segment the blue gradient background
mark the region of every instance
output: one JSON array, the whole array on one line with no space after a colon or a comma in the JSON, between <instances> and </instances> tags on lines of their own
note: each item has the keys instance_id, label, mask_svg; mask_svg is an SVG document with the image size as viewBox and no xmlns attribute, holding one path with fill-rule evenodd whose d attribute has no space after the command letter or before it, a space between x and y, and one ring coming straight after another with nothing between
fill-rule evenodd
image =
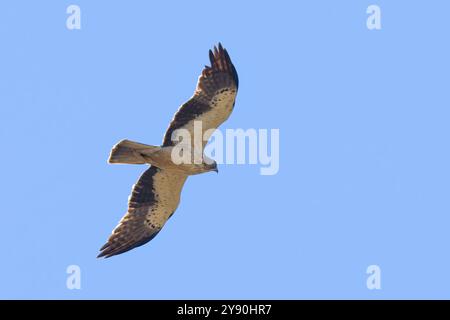
<instances>
[{"instance_id":1,"label":"blue gradient background","mask_svg":"<svg viewBox=\"0 0 450 320\"><path fill-rule=\"evenodd\" d=\"M450 210L449 46L448 1L230 1L178 1L3 1L0 7L0 200L1 228L0 298L152 298L450 298L449 216ZM202 66L208 63L207 50L219 40L227 47L240 75L240 89L234 113L221 128L280 128L280 170L277 176L261 176L256 165L220 165L220 175L206 174L190 178L183 189L181 205L160 234L150 244L109 260L96 260L97 252L126 210L130 188L144 168L137 166L110 166L106 162L111 146L123 137L157 145L175 111L192 93ZM82 30L72 32L66 28L66 7L75 2L82 10ZM369 31L366 27L366 7L377 3L382 9L382 31ZM382 269L382 290L366 289L366 268L374 263ZM82 290L66 289L66 268L73 263L82 269Z\"/></svg>"}]
</instances>

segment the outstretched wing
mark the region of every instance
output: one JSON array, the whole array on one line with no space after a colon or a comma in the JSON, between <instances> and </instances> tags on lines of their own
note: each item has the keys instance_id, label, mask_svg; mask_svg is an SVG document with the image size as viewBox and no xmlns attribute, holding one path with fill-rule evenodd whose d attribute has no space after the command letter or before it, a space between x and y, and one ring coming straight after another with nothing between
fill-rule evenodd
<instances>
[{"instance_id":1,"label":"outstretched wing","mask_svg":"<svg viewBox=\"0 0 450 320\"><path fill-rule=\"evenodd\" d=\"M142 175L133 187L132 193L129 199L128 211L113 231L107 242L100 250L98 257L103 257L107 258L119 254L123 253L146 243L153 239L162 228L167 220L173 213L176 209L179 203L181 191L187 176L169 171L160 169L156 167L149 167Z\"/></svg>"},{"instance_id":2,"label":"outstretched wing","mask_svg":"<svg viewBox=\"0 0 450 320\"><path fill-rule=\"evenodd\" d=\"M194 121L201 121L202 127L202 135L207 142L211 133L205 137L204 132L210 129L215 129L227 119L231 113L233 109L238 88L238 76L235 68L226 50L219 42L218 48L214 46L214 52L210 50L209 54L211 66L205 66L199 79L193 97L179 108L168 128L163 139L163 146L172 146L177 143L172 140L172 134L178 129L187 129L190 133L192 139L194 139Z\"/></svg>"}]
</instances>

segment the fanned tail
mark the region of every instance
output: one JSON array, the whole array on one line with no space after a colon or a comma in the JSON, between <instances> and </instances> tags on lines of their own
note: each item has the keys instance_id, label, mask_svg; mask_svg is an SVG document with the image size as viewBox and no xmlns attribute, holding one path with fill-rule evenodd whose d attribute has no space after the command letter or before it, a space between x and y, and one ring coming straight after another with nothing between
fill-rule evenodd
<instances>
[{"instance_id":1,"label":"fanned tail","mask_svg":"<svg viewBox=\"0 0 450 320\"><path fill-rule=\"evenodd\" d=\"M160 149L160 147L148 145L128 140L122 140L112 148L108 162L112 164L144 164L148 162L144 159L144 155L154 152Z\"/></svg>"}]
</instances>

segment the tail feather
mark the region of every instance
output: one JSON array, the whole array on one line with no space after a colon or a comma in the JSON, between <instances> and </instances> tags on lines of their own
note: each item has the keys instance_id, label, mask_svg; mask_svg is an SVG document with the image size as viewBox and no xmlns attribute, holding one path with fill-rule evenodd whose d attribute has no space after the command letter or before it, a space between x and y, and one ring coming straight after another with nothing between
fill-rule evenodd
<instances>
[{"instance_id":1,"label":"tail feather","mask_svg":"<svg viewBox=\"0 0 450 320\"><path fill-rule=\"evenodd\" d=\"M160 149L160 147L143 144L135 142L128 140L122 140L112 148L108 162L114 164L143 164L147 163L144 157L145 154L151 153Z\"/></svg>"}]
</instances>

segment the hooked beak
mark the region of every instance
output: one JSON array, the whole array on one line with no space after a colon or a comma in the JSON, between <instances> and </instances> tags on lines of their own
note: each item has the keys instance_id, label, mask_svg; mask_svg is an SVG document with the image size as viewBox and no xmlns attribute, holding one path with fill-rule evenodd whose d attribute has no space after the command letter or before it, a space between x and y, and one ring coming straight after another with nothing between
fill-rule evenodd
<instances>
[{"instance_id":1,"label":"hooked beak","mask_svg":"<svg viewBox=\"0 0 450 320\"><path fill-rule=\"evenodd\" d=\"M219 170L218 172L218 168L216 168L212 170L218 174Z\"/></svg>"}]
</instances>

